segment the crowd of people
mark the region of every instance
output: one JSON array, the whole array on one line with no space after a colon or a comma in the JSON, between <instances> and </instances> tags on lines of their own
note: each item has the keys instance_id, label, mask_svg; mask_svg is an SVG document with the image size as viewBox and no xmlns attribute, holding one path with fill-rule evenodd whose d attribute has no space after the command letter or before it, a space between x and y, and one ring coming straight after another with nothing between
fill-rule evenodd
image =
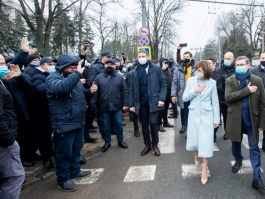
<instances>
[{"instance_id":1,"label":"crowd of people","mask_svg":"<svg viewBox=\"0 0 265 199\"><path fill-rule=\"evenodd\" d=\"M216 133L220 125L224 126L225 133L222 138L232 140L232 153L235 159L235 163L232 168L232 173L237 173L242 165L241 144L243 133L247 133L250 150L250 158L253 169L252 188L265 190L260 173L259 131L263 131L263 142L262 149L265 151L265 53L261 53L259 66L251 68L249 58L240 55L236 60L232 52L225 53L223 61L218 68L214 58L209 58L195 63L191 52L184 52L181 58L181 45L178 45L176 63L173 58L161 57L159 61L149 61L147 52L143 50L138 51L136 60L129 61L122 55L120 59L116 58L108 51L103 51L100 58L93 63L86 59L86 45L81 47L79 56L61 55L56 58L44 57L34 49L29 49L28 43L22 38L21 49L15 56L7 57L0 56L0 177L1 185L0 198L18 198L22 184L25 178L24 167L33 167L36 160L42 160L44 169L49 172L56 170L58 188L64 191L74 191L78 189L73 180L90 176L92 172L79 169L81 165L86 164L86 159L82 158L80 153L85 142L95 143L97 139L90 135L98 129L105 143L101 150L105 153L111 146L111 134L116 134L118 146L124 149L129 148L123 139L123 116L128 115L133 123L135 137L140 137L139 121L144 142L144 148L140 153L141 157L153 150L154 156L160 156L159 141L158 133L175 126L168 122L168 118L177 118L180 114L181 122L180 133L188 132L185 138L187 141L186 150L195 152L194 162L198 166L203 157L203 166L201 180L202 184L206 185L208 181L207 167L209 162L209 158L213 156L213 144L216 140ZM56 166L53 165L52 156L55 156ZM172 113L167 114L171 104Z\"/></svg>"}]
</instances>

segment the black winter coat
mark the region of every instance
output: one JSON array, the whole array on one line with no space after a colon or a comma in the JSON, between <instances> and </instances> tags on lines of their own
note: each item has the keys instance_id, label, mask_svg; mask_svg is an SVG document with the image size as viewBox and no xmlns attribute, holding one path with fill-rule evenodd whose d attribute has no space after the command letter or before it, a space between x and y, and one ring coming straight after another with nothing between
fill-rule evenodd
<instances>
[{"instance_id":1,"label":"black winter coat","mask_svg":"<svg viewBox=\"0 0 265 199\"><path fill-rule=\"evenodd\" d=\"M110 76L104 72L98 75L95 83L98 87L97 91L91 100L91 108L95 109L102 112L103 111L113 111L122 110L123 106L129 106L128 95L127 87L124 79L123 76L115 72Z\"/></svg>"},{"instance_id":2,"label":"black winter coat","mask_svg":"<svg viewBox=\"0 0 265 199\"><path fill-rule=\"evenodd\" d=\"M95 80L97 76L98 75L104 72L105 68L103 62L102 64L101 60L97 60L94 65L93 65L89 71L89 75L88 82L89 86L91 86Z\"/></svg>"},{"instance_id":3,"label":"black winter coat","mask_svg":"<svg viewBox=\"0 0 265 199\"><path fill-rule=\"evenodd\" d=\"M265 89L265 72L262 68L260 64L259 66L257 66L253 68L251 68L252 74L253 74L261 78Z\"/></svg>"},{"instance_id":4,"label":"black winter coat","mask_svg":"<svg viewBox=\"0 0 265 199\"><path fill-rule=\"evenodd\" d=\"M0 129L0 146L7 147L11 146L14 143L17 132L17 126L16 113L13 104L13 100L11 95L9 91L6 89L1 80L0 81Z\"/></svg>"},{"instance_id":5,"label":"black winter coat","mask_svg":"<svg viewBox=\"0 0 265 199\"><path fill-rule=\"evenodd\" d=\"M20 50L16 55L12 61L11 60L11 64L19 65L20 69L22 69L23 65L25 68L28 64L27 62L28 52L24 52L23 50Z\"/></svg>"},{"instance_id":6,"label":"black winter coat","mask_svg":"<svg viewBox=\"0 0 265 199\"><path fill-rule=\"evenodd\" d=\"M218 96L219 100L220 98L223 93L222 80L222 76L218 73L215 71L214 71L211 78L216 81L216 84Z\"/></svg>"}]
</instances>

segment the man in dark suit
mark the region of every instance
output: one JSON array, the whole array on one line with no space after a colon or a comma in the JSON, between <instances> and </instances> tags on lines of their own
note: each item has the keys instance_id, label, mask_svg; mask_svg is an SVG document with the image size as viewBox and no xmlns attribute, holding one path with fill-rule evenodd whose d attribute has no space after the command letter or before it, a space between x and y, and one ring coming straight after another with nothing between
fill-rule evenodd
<instances>
[{"instance_id":1,"label":"man in dark suit","mask_svg":"<svg viewBox=\"0 0 265 199\"><path fill-rule=\"evenodd\" d=\"M259 131L265 129L265 94L262 81L258 76L251 74L250 63L249 59L245 56L241 56L236 59L236 64L235 75L231 76L226 80L225 93L225 99L229 105L227 111L227 115L226 134L227 138L232 141L232 153L235 159L235 163L232 168L232 173L237 173L242 165L243 157L241 151L241 145L243 133L246 133L248 137L248 142L250 150L250 159L253 170L253 175L252 188L258 189L265 190L265 186L261 180L260 161L260 152L258 144L259 140Z\"/></svg>"},{"instance_id":2,"label":"man in dark suit","mask_svg":"<svg viewBox=\"0 0 265 199\"><path fill-rule=\"evenodd\" d=\"M260 56L260 65L253 68L252 69L252 74L259 76L262 80L262 81L265 89L265 52L263 52ZM262 150L265 151L265 131L263 131L263 137Z\"/></svg>"},{"instance_id":3,"label":"man in dark suit","mask_svg":"<svg viewBox=\"0 0 265 199\"><path fill-rule=\"evenodd\" d=\"M143 50L138 52L138 60L139 64L133 71L131 76L130 93L130 100L129 105L130 107L130 111L135 112L137 115L139 112L142 126L142 132L143 134L145 147L141 153L142 156L146 155L150 151L153 149L155 155L160 157L160 151L157 145L159 141L158 132L158 117L160 112L164 107L164 103L166 99L167 87L165 79L162 70L159 66L153 65L148 59L148 53ZM150 137L149 124L150 124L151 133L152 141Z\"/></svg>"}]
</instances>

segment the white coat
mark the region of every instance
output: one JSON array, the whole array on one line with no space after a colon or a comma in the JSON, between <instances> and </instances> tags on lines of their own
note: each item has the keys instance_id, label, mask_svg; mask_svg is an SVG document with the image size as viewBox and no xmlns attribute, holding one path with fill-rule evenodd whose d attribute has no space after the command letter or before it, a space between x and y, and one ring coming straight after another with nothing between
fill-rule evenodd
<instances>
[{"instance_id":1,"label":"white coat","mask_svg":"<svg viewBox=\"0 0 265 199\"><path fill-rule=\"evenodd\" d=\"M213 156L213 146L214 130L213 125L220 123L219 105L216 84L215 80L211 79L205 81L206 88L202 93L194 94L194 88L198 86L198 80L196 76L189 78L186 88L184 92L183 97L184 102L190 101L189 109L188 122L187 135L187 139L186 150L191 151L198 150L198 156L204 158L208 158Z\"/></svg>"}]
</instances>

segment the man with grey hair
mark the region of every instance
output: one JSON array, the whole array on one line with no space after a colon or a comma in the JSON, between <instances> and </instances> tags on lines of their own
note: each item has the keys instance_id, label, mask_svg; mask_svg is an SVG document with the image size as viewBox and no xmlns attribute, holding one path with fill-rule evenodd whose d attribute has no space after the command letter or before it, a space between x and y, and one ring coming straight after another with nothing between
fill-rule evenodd
<instances>
[{"instance_id":1,"label":"man with grey hair","mask_svg":"<svg viewBox=\"0 0 265 199\"><path fill-rule=\"evenodd\" d=\"M259 140L259 131L264 130L265 128L265 93L262 81L258 76L252 74L250 67L250 62L248 58L244 56L241 56L236 59L236 64L235 75L231 76L226 80L225 93L225 99L229 104L227 111L226 137L232 141L232 153L235 159L235 163L232 168L232 173L237 173L242 165L243 157L241 151L241 145L243 133L246 133L248 137L248 141L250 152L250 159L253 170L253 176L252 187L256 189L265 190L265 186L262 181L260 167L261 163L260 158L260 152L258 144Z\"/></svg>"},{"instance_id":2,"label":"man with grey hair","mask_svg":"<svg viewBox=\"0 0 265 199\"><path fill-rule=\"evenodd\" d=\"M265 52L263 52L262 54L261 52L260 59L260 65L256 66L257 67L252 68L252 74L259 76L262 80L264 87L265 89ZM263 137L262 150L265 151L265 131L263 131Z\"/></svg>"},{"instance_id":3,"label":"man with grey hair","mask_svg":"<svg viewBox=\"0 0 265 199\"><path fill-rule=\"evenodd\" d=\"M223 89L222 90L220 90L219 100L220 104L220 109L223 116L224 131L226 128L226 123L228 103L226 101L224 96L225 92L225 82L227 78L235 74L235 66L234 55L232 52L228 52L224 54L224 59L221 63L221 66L215 71L222 76L222 85ZM226 136L224 133L223 139L226 140L227 140ZM223 90L223 93L222 91Z\"/></svg>"}]
</instances>

